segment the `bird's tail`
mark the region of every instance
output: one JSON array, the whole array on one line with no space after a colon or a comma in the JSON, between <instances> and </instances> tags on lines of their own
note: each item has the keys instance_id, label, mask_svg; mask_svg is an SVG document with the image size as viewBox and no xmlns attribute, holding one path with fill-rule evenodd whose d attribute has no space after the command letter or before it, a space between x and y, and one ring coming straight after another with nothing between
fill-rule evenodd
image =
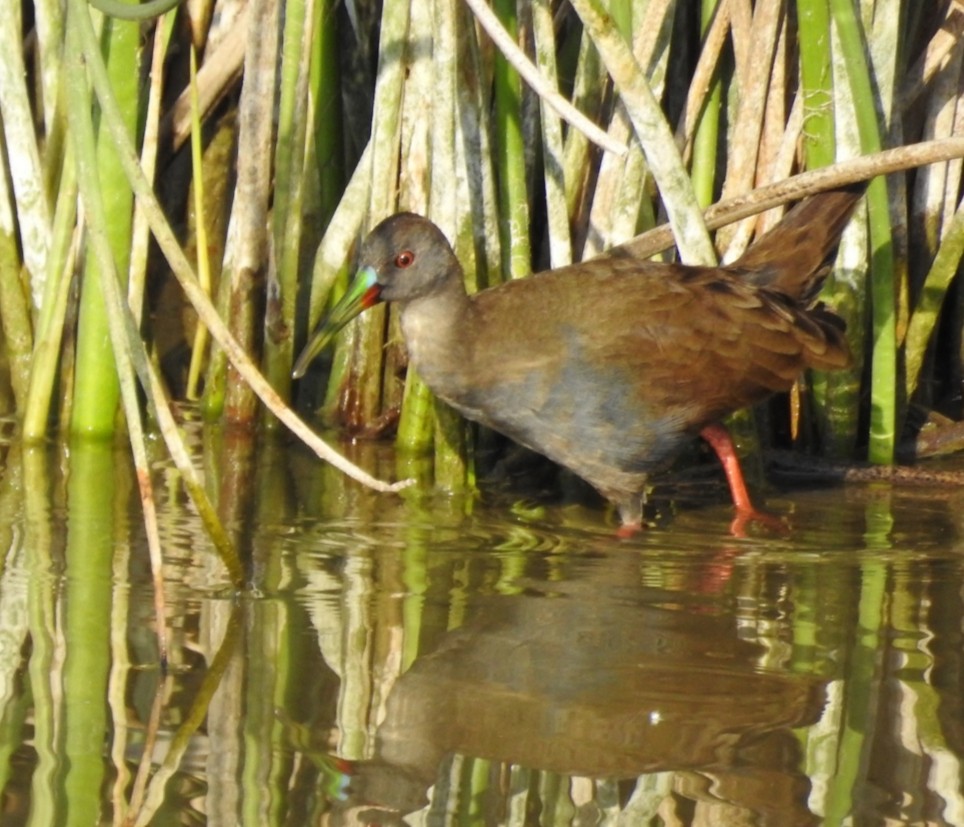
<instances>
[{"instance_id":1,"label":"bird's tail","mask_svg":"<svg viewBox=\"0 0 964 827\"><path fill-rule=\"evenodd\" d=\"M805 302L815 296L827 274L829 260L839 244L840 238L857 203L866 190L866 181L814 195L794 206L779 223L748 248L744 254L726 269L738 272L744 280L779 292L799 302Z\"/></svg>"}]
</instances>

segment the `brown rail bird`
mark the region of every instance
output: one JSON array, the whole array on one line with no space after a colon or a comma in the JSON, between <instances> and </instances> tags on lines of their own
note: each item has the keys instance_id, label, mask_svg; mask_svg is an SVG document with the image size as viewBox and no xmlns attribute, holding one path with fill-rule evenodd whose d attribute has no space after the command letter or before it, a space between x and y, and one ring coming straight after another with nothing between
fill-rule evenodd
<instances>
[{"instance_id":1,"label":"brown rail bird","mask_svg":"<svg viewBox=\"0 0 964 827\"><path fill-rule=\"evenodd\" d=\"M803 201L731 266L705 267L642 261L617 248L595 258L467 295L461 266L444 234L428 219L405 212L382 221L364 241L354 284L319 327L294 366L296 379L336 332L366 308L382 300L399 303L401 328L413 365L431 390L460 413L550 458L589 482L618 508L624 535L639 529L649 475L666 467L685 443L700 434L711 444L723 463L739 518L754 513L731 440L719 421L732 412L789 388L804 368L840 369L850 361L842 321L823 305L809 306L827 271L826 264L864 187L857 186L820 194Z\"/></svg>"}]
</instances>

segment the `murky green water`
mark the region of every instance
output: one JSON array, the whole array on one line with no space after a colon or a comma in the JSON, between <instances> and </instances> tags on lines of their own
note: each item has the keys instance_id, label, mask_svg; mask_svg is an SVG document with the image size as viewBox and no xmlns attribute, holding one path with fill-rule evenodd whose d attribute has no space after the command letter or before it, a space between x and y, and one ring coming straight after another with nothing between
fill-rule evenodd
<instances>
[{"instance_id":1,"label":"murky green water","mask_svg":"<svg viewBox=\"0 0 964 827\"><path fill-rule=\"evenodd\" d=\"M700 488L673 505L661 501L656 527L631 541L616 541L602 511L589 507L518 508L505 495L470 504L427 493L372 495L301 453L218 438L203 451L210 485L246 559L251 589L235 595L169 464L157 464L171 669L160 671L149 560L132 471L108 449L73 449L68 476L62 453L6 447L0 490L0 760L2 825L144 824L283 825L374 824L479 825L964 824L961 759L964 754L964 491L857 485L767 496L768 508L789 518L790 532L733 539L722 488ZM387 478L399 473L388 453L363 460Z\"/></svg>"}]
</instances>

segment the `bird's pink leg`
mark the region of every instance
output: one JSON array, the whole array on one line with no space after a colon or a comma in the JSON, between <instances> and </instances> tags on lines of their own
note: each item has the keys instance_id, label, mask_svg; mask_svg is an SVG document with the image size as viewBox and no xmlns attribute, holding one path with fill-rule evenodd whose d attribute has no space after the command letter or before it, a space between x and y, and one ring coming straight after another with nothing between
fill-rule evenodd
<instances>
[{"instance_id":1,"label":"bird's pink leg","mask_svg":"<svg viewBox=\"0 0 964 827\"><path fill-rule=\"evenodd\" d=\"M733 441L728 431L721 424L713 423L703 428L700 433L701 437L708 442L720 460L724 470L737 514L731 526L731 532L737 536L745 536L745 525L751 521L760 522L768 526L786 530L786 525L777 518L756 510L751 501Z\"/></svg>"},{"instance_id":2,"label":"bird's pink leg","mask_svg":"<svg viewBox=\"0 0 964 827\"><path fill-rule=\"evenodd\" d=\"M735 506L738 511L753 512L754 508L750 499L734 444L728 431L720 424L715 423L705 426L700 433L701 437L709 443L719 458L723 467Z\"/></svg>"}]
</instances>

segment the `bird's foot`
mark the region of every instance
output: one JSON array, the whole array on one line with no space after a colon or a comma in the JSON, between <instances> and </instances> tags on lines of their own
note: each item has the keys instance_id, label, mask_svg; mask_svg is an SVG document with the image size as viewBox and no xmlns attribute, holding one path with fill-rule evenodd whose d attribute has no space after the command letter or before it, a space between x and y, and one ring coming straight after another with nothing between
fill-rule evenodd
<instances>
[{"instance_id":1,"label":"bird's foot","mask_svg":"<svg viewBox=\"0 0 964 827\"><path fill-rule=\"evenodd\" d=\"M753 524L762 526L767 530L778 534L785 535L789 533L790 527L786 518L751 508L737 508L735 516L730 525L730 531L733 536L739 538L747 538L747 527Z\"/></svg>"},{"instance_id":2,"label":"bird's foot","mask_svg":"<svg viewBox=\"0 0 964 827\"><path fill-rule=\"evenodd\" d=\"M644 527L641 521L634 522L623 522L617 530L615 535L617 539L624 540L631 539L642 532Z\"/></svg>"}]
</instances>

